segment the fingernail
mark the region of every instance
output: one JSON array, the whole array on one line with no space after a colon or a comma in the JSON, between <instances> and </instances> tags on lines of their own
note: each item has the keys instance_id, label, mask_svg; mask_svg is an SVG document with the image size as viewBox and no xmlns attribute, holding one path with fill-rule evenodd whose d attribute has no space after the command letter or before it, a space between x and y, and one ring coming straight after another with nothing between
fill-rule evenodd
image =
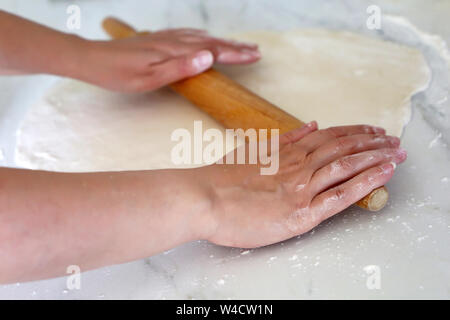
<instances>
[{"instance_id":1,"label":"fingernail","mask_svg":"<svg viewBox=\"0 0 450 320\"><path fill-rule=\"evenodd\" d=\"M241 49L240 51L242 55L242 57L249 58L247 59L254 58L260 58L261 56L260 52L256 50L249 49L243 48L245 49Z\"/></svg>"},{"instance_id":2,"label":"fingernail","mask_svg":"<svg viewBox=\"0 0 450 320\"><path fill-rule=\"evenodd\" d=\"M209 68L213 63L214 58L211 52L204 50L206 51L202 51L198 52L196 56L192 61L193 66L198 70L201 71Z\"/></svg>"},{"instance_id":3,"label":"fingernail","mask_svg":"<svg viewBox=\"0 0 450 320\"><path fill-rule=\"evenodd\" d=\"M317 122L316 124L316 121L312 121L307 123L303 126L311 128L312 127L316 126Z\"/></svg>"},{"instance_id":4,"label":"fingernail","mask_svg":"<svg viewBox=\"0 0 450 320\"><path fill-rule=\"evenodd\" d=\"M395 170L396 166L395 162L389 162L391 163L386 163L381 165L380 167L382 170L384 174L388 174Z\"/></svg>"},{"instance_id":5,"label":"fingernail","mask_svg":"<svg viewBox=\"0 0 450 320\"><path fill-rule=\"evenodd\" d=\"M395 162L390 162L391 166L392 166L393 170L395 170L397 165Z\"/></svg>"}]
</instances>

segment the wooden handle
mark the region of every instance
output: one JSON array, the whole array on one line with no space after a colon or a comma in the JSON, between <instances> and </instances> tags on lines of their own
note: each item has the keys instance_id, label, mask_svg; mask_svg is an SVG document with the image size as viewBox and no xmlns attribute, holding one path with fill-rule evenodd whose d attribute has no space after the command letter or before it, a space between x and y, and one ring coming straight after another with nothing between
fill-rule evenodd
<instances>
[{"instance_id":1,"label":"wooden handle","mask_svg":"<svg viewBox=\"0 0 450 320\"><path fill-rule=\"evenodd\" d=\"M279 129L281 134L302 126L304 123L232 80L214 69L210 69L198 75L169 85L172 89L190 101L222 124L227 128L241 128L245 130L250 128L259 129ZM103 29L113 38L118 39L140 35L149 32L137 32L129 25L114 18L106 18L103 22ZM371 211L378 211L386 205L388 198L387 190L384 186L376 189L355 204Z\"/></svg>"},{"instance_id":2,"label":"wooden handle","mask_svg":"<svg viewBox=\"0 0 450 320\"><path fill-rule=\"evenodd\" d=\"M103 28L112 38L116 39L120 39L135 36L137 35L137 33L134 28L133 28L127 24L115 18L109 17L110 18L105 18L102 23Z\"/></svg>"}]
</instances>

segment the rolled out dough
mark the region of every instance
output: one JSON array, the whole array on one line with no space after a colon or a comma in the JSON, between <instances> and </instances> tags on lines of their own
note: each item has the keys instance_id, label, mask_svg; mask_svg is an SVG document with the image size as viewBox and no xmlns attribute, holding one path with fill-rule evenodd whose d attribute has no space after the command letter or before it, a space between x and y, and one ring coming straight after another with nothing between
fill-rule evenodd
<instances>
[{"instance_id":1,"label":"rolled out dough","mask_svg":"<svg viewBox=\"0 0 450 320\"><path fill-rule=\"evenodd\" d=\"M304 121L317 120L321 128L336 125L366 123L385 127L390 134L400 135L410 116L410 98L416 92L426 88L430 78L430 73L421 53L414 49L393 43L351 33L311 29L278 33L265 31L234 35L238 39L259 43L264 58L256 64L247 66L219 67L222 71L260 95ZM92 171L153 169L175 167L170 158L170 151L176 143L170 140L171 132L178 127L192 130L194 120L203 120L203 129L214 127L224 130L220 125L179 96L167 89L145 94L129 95L110 92L77 81L63 80L49 91L30 109L18 131L15 162L20 167L60 171Z\"/></svg>"}]
</instances>

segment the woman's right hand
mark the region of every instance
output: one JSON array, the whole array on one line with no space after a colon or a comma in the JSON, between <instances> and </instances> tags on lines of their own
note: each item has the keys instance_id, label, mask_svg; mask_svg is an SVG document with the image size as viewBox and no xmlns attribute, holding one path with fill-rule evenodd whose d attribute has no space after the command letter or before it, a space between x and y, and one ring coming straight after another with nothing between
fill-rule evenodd
<instances>
[{"instance_id":1,"label":"woman's right hand","mask_svg":"<svg viewBox=\"0 0 450 320\"><path fill-rule=\"evenodd\" d=\"M400 138L385 135L384 129L365 125L344 126L318 130L317 123L313 122L279 137L279 148L270 152L278 154L279 160L279 171L273 175L260 175L261 164L216 164L199 169L204 173L204 184L210 185L211 209L204 225L196 222L202 229L201 237L219 245L250 248L272 244L307 232L326 219L340 212L368 194L373 190L385 184L392 178L396 164L403 162L406 158L406 151L399 148Z\"/></svg>"}]
</instances>

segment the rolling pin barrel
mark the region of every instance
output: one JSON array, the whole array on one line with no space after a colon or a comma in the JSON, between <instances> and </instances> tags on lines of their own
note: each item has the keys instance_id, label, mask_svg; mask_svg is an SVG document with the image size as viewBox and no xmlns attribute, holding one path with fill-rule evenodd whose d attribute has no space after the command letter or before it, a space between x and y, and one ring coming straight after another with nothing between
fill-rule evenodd
<instances>
[{"instance_id":1,"label":"rolling pin barrel","mask_svg":"<svg viewBox=\"0 0 450 320\"><path fill-rule=\"evenodd\" d=\"M217 120L227 128L242 129L279 129L281 134L302 126L304 123L266 100L258 96L239 84L214 69L210 69L196 76L171 84L171 88ZM137 32L129 25L115 18L106 18L103 22L103 28L113 39L120 39L149 33L147 32ZM374 190L355 204L360 207L372 211L378 211L386 205L388 198L387 190L384 186Z\"/></svg>"},{"instance_id":2,"label":"rolling pin barrel","mask_svg":"<svg viewBox=\"0 0 450 320\"><path fill-rule=\"evenodd\" d=\"M113 38L116 39L120 39L135 36L137 35L137 32L132 27L125 23L117 19L113 18L107 18L103 20L102 25L103 29Z\"/></svg>"}]
</instances>

